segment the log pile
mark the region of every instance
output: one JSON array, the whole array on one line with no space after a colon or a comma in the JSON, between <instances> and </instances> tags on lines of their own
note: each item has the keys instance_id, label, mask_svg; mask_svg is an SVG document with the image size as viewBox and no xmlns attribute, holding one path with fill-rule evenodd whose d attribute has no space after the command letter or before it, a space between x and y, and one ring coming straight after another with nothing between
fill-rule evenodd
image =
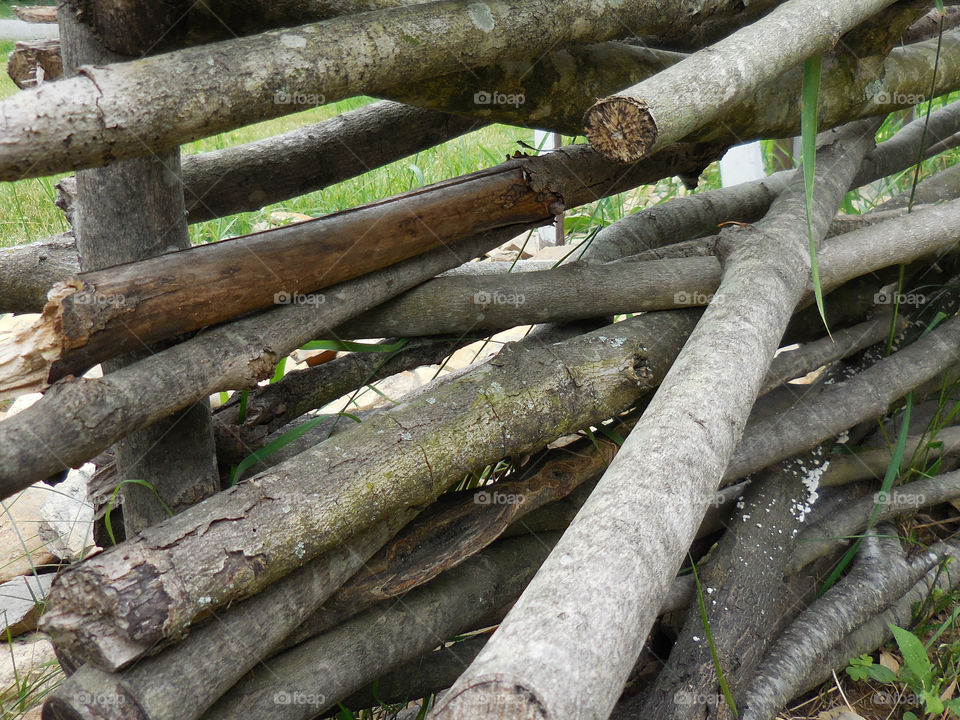
<instances>
[{"instance_id":1,"label":"log pile","mask_svg":"<svg viewBox=\"0 0 960 720\"><path fill-rule=\"evenodd\" d=\"M888 120L921 99L960 90L960 33L924 2L787 0L682 2L553 2L548 13L532 0L151 3L146 0L70 0L59 7L60 43L17 47L8 70L23 90L0 103L0 180L58 174L71 232L0 252L0 312L37 312L39 319L0 345L0 400L39 391L43 398L0 421L0 496L6 499L91 461L99 470L88 482L103 552L65 556L39 621L66 678L44 698L43 718L170 720L333 717L341 707L427 713L435 720L743 717L765 720L889 637L887 622L907 623L915 599L958 580L939 571L960 545L933 533L922 552L904 551L893 523L960 498L955 398L959 374L960 185L951 169L931 174L912 192L861 215L841 211L850 192L876 193L881 183L960 145L960 103L945 103L913 122ZM186 226L313 192L478 129L493 121L588 136L542 156L520 152L482 170L315 219L191 248ZM805 59L823 56L814 165L731 187L684 194L607 224L558 264L473 262L566 211L675 176L689 187L734 144L800 133ZM324 103L364 94L381 99L330 120L261 141L180 159L181 144L299 110L276 97L294 94ZM443 362L469 344L522 326L520 338L383 406L332 415L324 410L377 380ZM268 384L279 363L314 340L342 350ZM851 536L863 536L851 568L819 596ZM526 96L513 106L475 100L487 88ZM212 411L210 397L235 390L231 400ZM883 476L906 482L878 496Z\"/></svg>"}]
</instances>

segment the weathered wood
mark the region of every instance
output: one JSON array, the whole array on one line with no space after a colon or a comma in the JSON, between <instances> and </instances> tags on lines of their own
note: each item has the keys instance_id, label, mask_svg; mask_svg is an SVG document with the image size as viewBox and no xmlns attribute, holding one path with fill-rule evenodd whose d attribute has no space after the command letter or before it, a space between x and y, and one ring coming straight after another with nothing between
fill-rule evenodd
<instances>
[{"instance_id":1,"label":"weathered wood","mask_svg":"<svg viewBox=\"0 0 960 720\"><path fill-rule=\"evenodd\" d=\"M390 538L415 513L407 512L398 514L349 539L272 585L264 592L218 613L206 623L194 629L186 641L141 661L122 674L109 676L86 665L73 675L47 703L45 711L57 718L76 718L101 717L104 695L93 691L92 682L105 682L111 689L111 698L121 697L128 701L123 710L142 720L191 720L198 717L316 608Z\"/></svg>"},{"instance_id":2,"label":"weathered wood","mask_svg":"<svg viewBox=\"0 0 960 720\"><path fill-rule=\"evenodd\" d=\"M82 171L77 174L77 194L73 215L73 226L82 269L91 273L113 265L149 258L170 250L190 248L183 202L183 190L179 175L179 149L175 148L154 156L115 163L107 167ZM199 399L192 406L129 435L114 447L119 478L135 478L150 485L131 484L123 488L125 532L132 534L215 493L219 489L209 403ZM60 25L66 71L72 75L81 63L116 61L118 57L103 49L66 6L61 10ZM117 359L103 367L107 373L136 360L137 356ZM141 358L150 339L144 337L139 345L129 344L121 350L137 350ZM130 28L144 20L131 18Z\"/></svg>"},{"instance_id":3,"label":"weathered wood","mask_svg":"<svg viewBox=\"0 0 960 720\"><path fill-rule=\"evenodd\" d=\"M763 83L770 81L809 57L829 52L843 34L886 7L893 4L894 0L866 0L854 4L840 0L789 0L758 21L647 80L601 100L587 111L584 120L585 132L592 145L605 155L624 163L633 162L717 119L725 107L739 102Z\"/></svg>"},{"instance_id":4,"label":"weathered wood","mask_svg":"<svg viewBox=\"0 0 960 720\"><path fill-rule=\"evenodd\" d=\"M371 382L424 365L438 364L457 349L479 339L480 335L472 333L448 338L433 338L411 341L398 351L390 353L375 352L369 353L356 352L316 367L287 373L281 380L250 392L246 398L245 413L241 423L239 398L235 395L229 404L222 406L214 413L218 460L221 465L235 464L266 443L268 435L309 411L318 408Z\"/></svg>"},{"instance_id":5,"label":"weathered wood","mask_svg":"<svg viewBox=\"0 0 960 720\"><path fill-rule=\"evenodd\" d=\"M80 374L97 362L135 348L277 304L325 301L324 294L305 300L302 295L399 262L455 240L506 227L550 224L561 210L634 186L649 174L649 167L636 166L626 173L584 145L574 145L546 155L509 160L499 166L317 219L218 243L196 247L99 272L84 273L56 288L35 328L15 338L0 366L0 396L22 393L71 374ZM666 163L702 167L720 152L717 146L683 146ZM263 277L262 283L237 283L237 278Z\"/></svg>"},{"instance_id":6,"label":"weathered wood","mask_svg":"<svg viewBox=\"0 0 960 720\"><path fill-rule=\"evenodd\" d=\"M178 0L166 3L180 13L164 26L167 35L158 46L158 50L170 50L185 44L204 43L246 35L277 27L290 27L340 16L417 4L423 0L210 0L199 4ZM765 12L782 0L753 0L744 9L740 3L722 2L709 3L678 19L674 26L660 26L658 34L645 36L644 43L650 45L667 42L678 49L697 49L728 34L731 30ZM95 3L91 0L70 0L79 8L90 11L89 21L96 31L106 33L112 28L122 27L122 14L130 3L126 0L113 0ZM121 53L129 41L119 38L121 44L113 48Z\"/></svg>"},{"instance_id":7,"label":"weathered wood","mask_svg":"<svg viewBox=\"0 0 960 720\"><path fill-rule=\"evenodd\" d=\"M666 372L695 317L685 311L639 316L616 326L547 347L536 341L508 346L495 359L409 402L378 415L261 475L223 492L61 575L53 589L44 622L60 646L105 669L115 669L133 661L164 637L179 637L193 621L225 604L259 592L269 584L354 533L398 511L432 501L457 477L506 457L538 449L555 438L622 412Z\"/></svg>"},{"instance_id":8,"label":"weathered wood","mask_svg":"<svg viewBox=\"0 0 960 720\"><path fill-rule=\"evenodd\" d=\"M17 18L26 22L33 23L48 23L52 24L57 22L57 8L53 6L10 6Z\"/></svg>"},{"instance_id":9,"label":"weathered wood","mask_svg":"<svg viewBox=\"0 0 960 720\"><path fill-rule=\"evenodd\" d=\"M406 595L402 602L376 607L332 630L271 659L267 666L254 670L250 678L240 683L204 715L205 720L221 720L267 716L284 720L307 720L387 671L428 651L457 634L493 624L499 620L530 579L557 539L557 533L544 536L525 536L499 542L424 586ZM292 699L302 695L316 699L316 703L276 703L277 694L286 692Z\"/></svg>"},{"instance_id":10,"label":"weathered wood","mask_svg":"<svg viewBox=\"0 0 960 720\"><path fill-rule=\"evenodd\" d=\"M29 42L18 41L15 45L14 50L10 53L7 65L7 74L21 90L32 87L40 83L57 79L63 75L63 71L59 39L48 39Z\"/></svg>"},{"instance_id":11,"label":"weathered wood","mask_svg":"<svg viewBox=\"0 0 960 720\"><path fill-rule=\"evenodd\" d=\"M713 255L644 261L630 258L596 265L575 262L555 269L499 275L459 275L433 279L385 304L359 315L331 332L332 337L415 337L456 332L462 326L489 332L527 324L585 319L597 316L706 305L713 298L721 279L722 262ZM939 208L932 206L830 239L819 256L824 288L828 291L855 277L901 262L909 262L926 255L949 250L960 232L960 203L953 202Z\"/></svg>"},{"instance_id":12,"label":"weathered wood","mask_svg":"<svg viewBox=\"0 0 960 720\"><path fill-rule=\"evenodd\" d=\"M3 312L39 312L46 303L47 292L57 283L79 272L79 261L73 234L68 232L57 235L37 243L0 248L0 306Z\"/></svg>"},{"instance_id":13,"label":"weathered wood","mask_svg":"<svg viewBox=\"0 0 960 720\"><path fill-rule=\"evenodd\" d=\"M313 106L356 95L377 93L401 82L413 82L449 72L452 49L462 67L474 67L494 62L506 56L535 57L558 47L619 38L631 28L673 32L689 18L685 0L669 0L653 5L645 0L603 0L587 6L576 0L552 3L549 14L531 0L494 0L481 4L452 0L352 15L218 43L213 60L210 46L194 47L124 63L84 67L82 75L20 93L0 103L0 113L6 120L0 128L0 179L13 180L81 168L168 149L179 144L303 109L305 103L285 102L298 98ZM700 11L739 6L736 0L710 0Z\"/></svg>"}]
</instances>

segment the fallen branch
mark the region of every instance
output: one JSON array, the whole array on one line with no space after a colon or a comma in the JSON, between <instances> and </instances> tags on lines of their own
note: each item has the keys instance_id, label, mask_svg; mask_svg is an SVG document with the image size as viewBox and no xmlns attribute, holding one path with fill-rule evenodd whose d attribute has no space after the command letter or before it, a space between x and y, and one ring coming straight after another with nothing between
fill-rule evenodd
<instances>
[{"instance_id":1,"label":"fallen branch","mask_svg":"<svg viewBox=\"0 0 960 720\"><path fill-rule=\"evenodd\" d=\"M893 4L893 0L871 0L854 4L838 0L826 3L821 0L789 0L758 21L647 80L597 102L586 114L584 121L585 131L591 145L606 156L624 163L634 162L716 120L724 108L737 104L764 82L768 82L810 57L831 51L841 36L884 8Z\"/></svg>"},{"instance_id":2,"label":"fallen branch","mask_svg":"<svg viewBox=\"0 0 960 720\"><path fill-rule=\"evenodd\" d=\"M103 67L86 66L80 75L20 93L0 103L4 123L0 131L0 180L12 180L99 165L164 149L302 109L303 103L281 102L288 97L304 98L312 106L362 94L373 94L403 82L411 82L450 72L450 51L455 49L458 63L469 68L495 62L504 56L535 57L557 47L613 39L631 31L672 32L690 16L682 0L651 5L643 0L599 2L586 8L574 0L555 2L546 16L539 5L521 0L494 0L481 6L458 0L439 5L429 3L375 11L227 41L217 45L217 62L209 64L209 47L200 46ZM736 5L732 0L711 0L700 12ZM182 79L177 84L168 83L170 76Z\"/></svg>"},{"instance_id":3,"label":"fallen branch","mask_svg":"<svg viewBox=\"0 0 960 720\"><path fill-rule=\"evenodd\" d=\"M507 227L533 227L551 222L562 208L579 205L636 185L649 177L651 167L640 164L627 173L581 144L542 156L516 159L489 169L314 220L90 273L84 273L54 289L37 325L13 338L0 361L0 398L43 387L70 374L79 375L97 362L142 346L276 304L305 301L325 302L329 293L310 299L301 295L386 267L454 241ZM719 148L683 146L661 158L670 169L703 168ZM237 284L236 277L260 277L268 270L263 282ZM459 208L454 215L448 211L452 204Z\"/></svg>"}]
</instances>

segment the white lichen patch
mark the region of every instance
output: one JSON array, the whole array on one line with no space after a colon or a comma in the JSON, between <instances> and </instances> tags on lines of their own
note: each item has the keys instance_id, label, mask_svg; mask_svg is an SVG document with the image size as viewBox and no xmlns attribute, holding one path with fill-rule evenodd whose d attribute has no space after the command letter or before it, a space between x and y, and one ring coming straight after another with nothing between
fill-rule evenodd
<instances>
[{"instance_id":1,"label":"white lichen patch","mask_svg":"<svg viewBox=\"0 0 960 720\"><path fill-rule=\"evenodd\" d=\"M484 32L491 32L494 28L495 22L490 9L486 3L471 3L467 8L468 14L475 27Z\"/></svg>"},{"instance_id":2,"label":"white lichen patch","mask_svg":"<svg viewBox=\"0 0 960 720\"><path fill-rule=\"evenodd\" d=\"M305 555L305 547L303 541L298 542L294 549L294 554L299 558L297 559L302 559Z\"/></svg>"},{"instance_id":3,"label":"white lichen patch","mask_svg":"<svg viewBox=\"0 0 960 720\"><path fill-rule=\"evenodd\" d=\"M281 44L292 49L301 49L307 46L307 40L302 36L294 34L283 34L280 39Z\"/></svg>"}]
</instances>

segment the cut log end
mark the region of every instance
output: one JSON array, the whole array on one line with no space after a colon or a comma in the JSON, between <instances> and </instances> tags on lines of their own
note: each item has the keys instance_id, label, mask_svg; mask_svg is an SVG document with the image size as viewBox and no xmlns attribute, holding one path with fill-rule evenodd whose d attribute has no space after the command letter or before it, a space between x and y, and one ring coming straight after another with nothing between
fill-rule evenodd
<instances>
[{"instance_id":1,"label":"cut log end","mask_svg":"<svg viewBox=\"0 0 960 720\"><path fill-rule=\"evenodd\" d=\"M614 96L599 101L588 110L584 118L585 133L590 143L598 152L615 161L626 164L639 161L652 153L658 134L657 126L646 104L639 100L624 96Z\"/></svg>"}]
</instances>

